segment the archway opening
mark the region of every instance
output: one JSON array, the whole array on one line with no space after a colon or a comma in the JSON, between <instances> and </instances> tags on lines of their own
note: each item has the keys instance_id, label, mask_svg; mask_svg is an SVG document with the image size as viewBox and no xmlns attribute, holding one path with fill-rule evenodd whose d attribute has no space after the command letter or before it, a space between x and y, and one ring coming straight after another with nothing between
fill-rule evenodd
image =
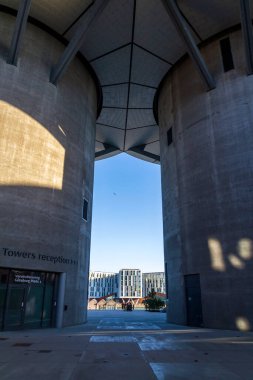
<instances>
[{"instance_id":1,"label":"archway opening","mask_svg":"<svg viewBox=\"0 0 253 380\"><path fill-rule=\"evenodd\" d=\"M95 163L92 233L90 263L89 300L87 309L94 309L107 308L102 298L107 301L109 309L122 307L130 299L141 308L145 309L143 300L153 288L160 297L165 300L165 288L162 216L161 181L160 166L143 161L124 153ZM112 297L117 302L117 306L111 302Z\"/></svg>"}]
</instances>

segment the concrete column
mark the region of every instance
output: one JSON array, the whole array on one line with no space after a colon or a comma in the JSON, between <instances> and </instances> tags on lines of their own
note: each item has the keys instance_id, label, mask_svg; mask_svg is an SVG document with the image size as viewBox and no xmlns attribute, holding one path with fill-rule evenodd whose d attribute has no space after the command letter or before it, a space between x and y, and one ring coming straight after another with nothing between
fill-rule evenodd
<instances>
[{"instance_id":1,"label":"concrete column","mask_svg":"<svg viewBox=\"0 0 253 380\"><path fill-rule=\"evenodd\" d=\"M244 330L253 329L253 276L253 153L253 77L246 75L246 63L244 58L241 31L229 35L234 63L234 69L226 72L223 67L219 40L213 42L201 50L210 70L214 74L217 85L216 89L206 92L190 60L186 59L167 76L159 97L159 118L160 130L164 231L165 259L167 268L169 299L168 320L177 323L187 323L186 301L184 285L184 275L199 274L201 290L203 317L203 325L207 327L239 329ZM173 142L168 146L167 139L167 132L171 127L173 131Z\"/></svg>"},{"instance_id":2,"label":"concrete column","mask_svg":"<svg viewBox=\"0 0 253 380\"><path fill-rule=\"evenodd\" d=\"M97 109L97 97L95 84L87 68L76 57L71 63L68 70L56 86L49 82L50 71L61 55L65 47L51 35L28 23L16 67L6 63L8 50L4 49L14 27L15 17L1 13L0 18L0 194L0 262L3 267L66 273L65 303L68 307L64 314L63 325L82 323L86 320L85 311L87 304L86 293L88 274L90 242L95 143L95 124ZM83 218L83 198L88 201L88 211L87 222Z\"/></svg>"},{"instance_id":3,"label":"concrete column","mask_svg":"<svg viewBox=\"0 0 253 380\"><path fill-rule=\"evenodd\" d=\"M62 328L63 322L64 303L65 291L66 277L66 273L62 273L59 275L58 292L57 298L56 313L56 327L58 328Z\"/></svg>"}]
</instances>

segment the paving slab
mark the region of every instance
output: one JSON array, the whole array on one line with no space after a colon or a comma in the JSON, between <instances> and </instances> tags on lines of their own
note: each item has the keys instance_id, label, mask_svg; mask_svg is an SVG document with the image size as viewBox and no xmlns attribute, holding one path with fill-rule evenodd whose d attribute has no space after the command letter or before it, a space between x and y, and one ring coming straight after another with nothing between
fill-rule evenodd
<instances>
[{"instance_id":1,"label":"paving slab","mask_svg":"<svg viewBox=\"0 0 253 380\"><path fill-rule=\"evenodd\" d=\"M242 333L237 331L202 329L174 325L166 323L165 314L134 311L129 313L121 311L98 311L88 313L89 320L86 324L58 329L32 330L26 331L8 331L0 333L0 380L25 380L29 379L42 380L141 380L194 380L253 380L253 333Z\"/></svg>"}]
</instances>

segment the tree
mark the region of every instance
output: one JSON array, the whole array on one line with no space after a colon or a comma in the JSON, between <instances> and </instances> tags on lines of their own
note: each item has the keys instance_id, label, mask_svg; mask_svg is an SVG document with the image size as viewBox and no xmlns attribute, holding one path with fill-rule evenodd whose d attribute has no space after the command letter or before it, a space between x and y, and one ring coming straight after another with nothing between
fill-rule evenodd
<instances>
[{"instance_id":1,"label":"tree","mask_svg":"<svg viewBox=\"0 0 253 380\"><path fill-rule=\"evenodd\" d=\"M148 295L148 297L144 302L146 310L151 311L156 311L161 309L165 304L165 302L160 298L156 296L156 291L155 293L154 289L151 289L151 291Z\"/></svg>"}]
</instances>

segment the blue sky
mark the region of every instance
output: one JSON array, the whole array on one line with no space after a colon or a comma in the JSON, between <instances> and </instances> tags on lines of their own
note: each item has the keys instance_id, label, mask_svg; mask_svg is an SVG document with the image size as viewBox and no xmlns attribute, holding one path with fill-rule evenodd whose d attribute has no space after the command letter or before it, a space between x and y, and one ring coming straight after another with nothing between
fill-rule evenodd
<instances>
[{"instance_id":1,"label":"blue sky","mask_svg":"<svg viewBox=\"0 0 253 380\"><path fill-rule=\"evenodd\" d=\"M143 272L164 271L162 225L161 192L160 173L160 166L143 161L123 153L114 157L96 162L95 169L92 233L90 270L118 272L120 268L140 268Z\"/></svg>"}]
</instances>

